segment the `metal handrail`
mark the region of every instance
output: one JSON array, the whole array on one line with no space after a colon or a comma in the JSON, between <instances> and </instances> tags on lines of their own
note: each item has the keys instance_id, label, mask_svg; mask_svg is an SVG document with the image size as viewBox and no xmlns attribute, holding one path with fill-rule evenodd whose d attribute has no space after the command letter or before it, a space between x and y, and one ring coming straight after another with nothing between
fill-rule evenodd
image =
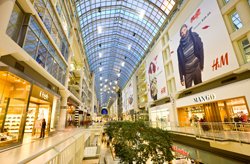
<instances>
[{"instance_id":1,"label":"metal handrail","mask_svg":"<svg viewBox=\"0 0 250 164\"><path fill-rule=\"evenodd\" d=\"M169 122L158 120L160 121L153 121L149 122L149 123L151 127L155 127L167 130L174 133L179 133L193 135L198 138L203 138L215 140L226 141L234 141L239 142L250 143L250 123L248 122Z\"/></svg>"}]
</instances>

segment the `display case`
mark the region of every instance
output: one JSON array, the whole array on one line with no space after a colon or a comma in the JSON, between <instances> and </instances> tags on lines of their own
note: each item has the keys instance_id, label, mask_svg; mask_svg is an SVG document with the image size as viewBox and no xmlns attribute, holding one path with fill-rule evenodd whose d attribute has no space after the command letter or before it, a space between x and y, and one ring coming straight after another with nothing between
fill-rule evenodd
<instances>
[{"instance_id":1,"label":"display case","mask_svg":"<svg viewBox=\"0 0 250 164\"><path fill-rule=\"evenodd\" d=\"M25 133L29 132L27 133L31 133L33 129L34 125L34 120L35 116L32 112L32 114L28 114L26 119L25 132Z\"/></svg>"},{"instance_id":2,"label":"display case","mask_svg":"<svg viewBox=\"0 0 250 164\"><path fill-rule=\"evenodd\" d=\"M19 131L21 120L22 115L20 114L9 114L7 115L6 116L6 120L4 125L4 129L7 129L8 132L13 133L18 133Z\"/></svg>"}]
</instances>

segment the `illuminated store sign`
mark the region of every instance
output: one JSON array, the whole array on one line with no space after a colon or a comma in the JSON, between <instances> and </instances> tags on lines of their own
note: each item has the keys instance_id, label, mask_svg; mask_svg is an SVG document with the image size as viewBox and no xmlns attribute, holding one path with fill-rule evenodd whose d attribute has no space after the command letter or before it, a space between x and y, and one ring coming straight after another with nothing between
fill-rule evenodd
<instances>
[{"instance_id":1,"label":"illuminated store sign","mask_svg":"<svg viewBox=\"0 0 250 164\"><path fill-rule=\"evenodd\" d=\"M215 99L216 98L215 94L207 94L209 95L200 96L193 98L194 102L198 103L199 102L207 102Z\"/></svg>"},{"instance_id":2,"label":"illuminated store sign","mask_svg":"<svg viewBox=\"0 0 250 164\"><path fill-rule=\"evenodd\" d=\"M49 97L48 93L43 92L45 91L40 91L39 95L42 99L47 100L49 99Z\"/></svg>"},{"instance_id":3,"label":"illuminated store sign","mask_svg":"<svg viewBox=\"0 0 250 164\"><path fill-rule=\"evenodd\" d=\"M189 156L190 153L186 151L185 150L180 148L176 146L172 146L172 149L173 151L183 155L184 156Z\"/></svg>"}]
</instances>

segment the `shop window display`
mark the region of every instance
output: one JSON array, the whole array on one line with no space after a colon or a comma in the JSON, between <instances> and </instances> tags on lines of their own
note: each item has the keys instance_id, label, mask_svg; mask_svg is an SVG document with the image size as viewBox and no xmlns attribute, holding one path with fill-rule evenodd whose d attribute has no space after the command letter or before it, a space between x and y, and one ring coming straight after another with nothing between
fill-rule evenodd
<instances>
[{"instance_id":1,"label":"shop window display","mask_svg":"<svg viewBox=\"0 0 250 164\"><path fill-rule=\"evenodd\" d=\"M33 135L36 139L37 138L40 136L42 120L44 118L46 121L47 123L49 116L49 109L50 109L49 105L43 105L37 104L37 102L42 103L46 103L48 102L43 102L40 100L33 97L31 97L31 101L35 103L29 103L29 108L27 114L25 128L25 137L30 133L32 133L32 137Z\"/></svg>"},{"instance_id":2,"label":"shop window display","mask_svg":"<svg viewBox=\"0 0 250 164\"><path fill-rule=\"evenodd\" d=\"M238 97L240 98L235 98L224 100L220 100L220 101L203 104L199 104L192 106L181 108L178 109L179 122L180 126L190 126L197 125L198 122L213 122L230 123L228 122L235 123L239 123L250 122L249 115L249 110L247 104L247 103L244 97Z\"/></svg>"},{"instance_id":3,"label":"shop window display","mask_svg":"<svg viewBox=\"0 0 250 164\"><path fill-rule=\"evenodd\" d=\"M0 120L0 136L1 140L0 142L0 146L7 146L14 143L21 142L25 120L25 115L27 107L29 94L31 85L26 81L22 79L11 73L3 71L0 71L0 105L0 113L1 111Z\"/></svg>"},{"instance_id":4,"label":"shop window display","mask_svg":"<svg viewBox=\"0 0 250 164\"><path fill-rule=\"evenodd\" d=\"M170 125L169 110L168 108L164 108L160 109L151 108L152 111L150 113L150 120L152 127L158 127L164 129L168 128Z\"/></svg>"}]
</instances>

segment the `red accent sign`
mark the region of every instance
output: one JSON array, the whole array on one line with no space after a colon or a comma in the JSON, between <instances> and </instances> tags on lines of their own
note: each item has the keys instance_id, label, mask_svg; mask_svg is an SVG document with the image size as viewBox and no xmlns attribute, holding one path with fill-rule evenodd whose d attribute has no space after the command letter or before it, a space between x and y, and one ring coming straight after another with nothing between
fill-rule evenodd
<instances>
[{"instance_id":1,"label":"red accent sign","mask_svg":"<svg viewBox=\"0 0 250 164\"><path fill-rule=\"evenodd\" d=\"M211 27L207 25L201 28L204 29L208 29L206 28Z\"/></svg>"},{"instance_id":2,"label":"red accent sign","mask_svg":"<svg viewBox=\"0 0 250 164\"><path fill-rule=\"evenodd\" d=\"M172 149L173 151L185 156L189 156L190 153L186 151L183 149L179 148L176 146L172 146Z\"/></svg>"},{"instance_id":3,"label":"red accent sign","mask_svg":"<svg viewBox=\"0 0 250 164\"><path fill-rule=\"evenodd\" d=\"M199 9L198 8L196 12L191 18L191 23L200 16L201 12L200 8Z\"/></svg>"}]
</instances>

